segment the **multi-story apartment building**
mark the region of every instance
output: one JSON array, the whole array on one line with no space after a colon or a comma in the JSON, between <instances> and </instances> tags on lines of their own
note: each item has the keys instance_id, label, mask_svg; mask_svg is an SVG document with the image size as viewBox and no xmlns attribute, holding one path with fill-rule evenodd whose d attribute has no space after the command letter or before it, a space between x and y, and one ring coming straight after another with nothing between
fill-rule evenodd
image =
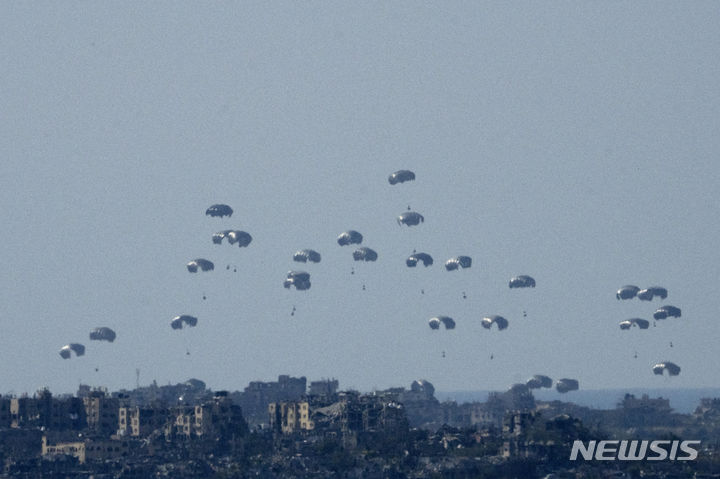
<instances>
[{"instance_id":1,"label":"multi-story apartment building","mask_svg":"<svg viewBox=\"0 0 720 479\"><path fill-rule=\"evenodd\" d=\"M88 396L84 397L83 400L87 423L87 427L93 432L102 435L108 436L115 433L118 428L118 413L121 401L117 398L110 397L103 391L91 391Z\"/></svg>"},{"instance_id":2,"label":"multi-story apartment building","mask_svg":"<svg viewBox=\"0 0 720 479\"><path fill-rule=\"evenodd\" d=\"M310 417L310 407L308 401L291 401L287 402L273 402L268 405L269 420L270 426L273 430L287 434L302 431L308 431L314 429L314 423Z\"/></svg>"},{"instance_id":3,"label":"multi-story apartment building","mask_svg":"<svg viewBox=\"0 0 720 479\"><path fill-rule=\"evenodd\" d=\"M168 417L168 409L163 407L133 407L121 406L118 410L118 434L127 436L138 437L145 437L152 433L154 430L163 429Z\"/></svg>"}]
</instances>

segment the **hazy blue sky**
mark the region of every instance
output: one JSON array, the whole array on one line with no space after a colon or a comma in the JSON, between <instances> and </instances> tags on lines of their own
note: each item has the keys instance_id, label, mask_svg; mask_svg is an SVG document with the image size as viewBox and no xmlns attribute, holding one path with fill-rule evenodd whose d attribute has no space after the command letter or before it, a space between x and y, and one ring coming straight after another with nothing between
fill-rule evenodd
<instances>
[{"instance_id":1,"label":"hazy blue sky","mask_svg":"<svg viewBox=\"0 0 720 479\"><path fill-rule=\"evenodd\" d=\"M4 272L0 280L0 391L31 392L46 384L55 392L73 392L80 381L112 388L134 387L136 367L142 384L202 378L214 389L240 389L252 380L273 380L280 374L338 378L342 386L370 390L428 379L440 390L503 389L536 373L579 379L582 388L718 386L719 382L720 168L720 5L716 2L257 2L3 2L0 6L0 189ZM354 264L350 249L337 246L336 235L349 228L358 229L380 256L376 263ZM661 303L679 306L684 315L645 330L620 331L617 322L635 316L649 318ZM616 301L615 290L625 284L668 287L666 302ZM249 248L212 245L211 234L229 228L246 230L255 238ZM286 271L300 266L312 274L312 289L303 293L281 287ZM415 247L436 257L434 267L409 270L403 262ZM660 360L673 360L683 368L679 378L654 377L650 366ZM394 219L409 206L426 216L424 225L399 228ZM503 332L483 330L479 320L486 314L503 314L512 324ZM303 266L291 261L298 248L316 248L324 257L320 264ZM87 333L96 326L111 326L119 335L114 344L90 342ZM184 263L199 256L216 261L213 273L189 275ZM460 253L474 258L472 269L448 273L441 262ZM426 321L439 313L456 318L455 331L431 331ZM205 217L205 209L212 203L229 203L236 211L230 220ZM57 350L70 341L87 345L86 356L62 361ZM178 313L198 316L197 328L174 332L168 322ZM386 176L402 167L416 171L417 181L390 187ZM535 290L508 290L508 279L526 273L537 279Z\"/></svg>"}]
</instances>

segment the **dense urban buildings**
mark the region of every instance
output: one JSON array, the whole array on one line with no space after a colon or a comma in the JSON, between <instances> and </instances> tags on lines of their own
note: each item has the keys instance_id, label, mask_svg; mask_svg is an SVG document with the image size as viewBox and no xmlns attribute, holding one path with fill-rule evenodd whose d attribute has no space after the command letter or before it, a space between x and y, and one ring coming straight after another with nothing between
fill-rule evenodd
<instances>
[{"instance_id":1,"label":"dense urban buildings","mask_svg":"<svg viewBox=\"0 0 720 479\"><path fill-rule=\"evenodd\" d=\"M200 379L168 386L153 385L111 393L104 389L81 386L75 395L54 396L46 388L31 396L0 397L0 477L359 477L720 477L720 399L704 398L693 414L676 414L667 399L626 395L613 410L592 409L565 402L536 400L526 384L515 385L504 392L491 393L485 402L458 403L436 399L434 386L426 380L415 380L409 388L399 387L367 393L341 390L337 378L314 381L282 375L274 382L251 382L242 392L210 391ZM570 451L574 441L688 439L700 441L698 457L692 461L570 461Z\"/></svg>"}]
</instances>

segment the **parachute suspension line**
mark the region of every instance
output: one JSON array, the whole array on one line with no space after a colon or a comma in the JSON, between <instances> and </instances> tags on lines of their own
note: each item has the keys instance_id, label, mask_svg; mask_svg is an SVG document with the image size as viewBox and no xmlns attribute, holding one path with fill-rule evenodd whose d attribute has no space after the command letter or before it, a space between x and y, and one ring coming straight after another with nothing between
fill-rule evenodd
<instances>
[{"instance_id":1,"label":"parachute suspension line","mask_svg":"<svg viewBox=\"0 0 720 479\"><path fill-rule=\"evenodd\" d=\"M191 355L190 346L189 340L186 334L182 334L188 332L186 331L180 331L183 337L183 341L185 348L186 352L186 356L190 356Z\"/></svg>"}]
</instances>

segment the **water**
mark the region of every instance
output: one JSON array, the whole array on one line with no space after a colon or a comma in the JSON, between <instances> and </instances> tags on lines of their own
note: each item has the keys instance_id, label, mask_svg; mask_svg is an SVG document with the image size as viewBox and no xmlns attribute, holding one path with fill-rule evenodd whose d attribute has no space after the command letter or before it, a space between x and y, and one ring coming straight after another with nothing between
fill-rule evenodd
<instances>
[{"instance_id":1,"label":"water","mask_svg":"<svg viewBox=\"0 0 720 479\"><path fill-rule=\"evenodd\" d=\"M675 412L686 414L692 413L699 404L701 398L720 398L720 388L673 389L669 388L628 388L626 389L591 390L579 390L564 394L561 394L554 390L534 390L533 394L536 400L544 401L559 400L597 409L614 409L627 393L640 397L645 393L651 398L666 398L670 400L670 405ZM435 395L439 401L453 400L460 404L468 402L485 402L490 391L464 391L442 392L438 391Z\"/></svg>"}]
</instances>

